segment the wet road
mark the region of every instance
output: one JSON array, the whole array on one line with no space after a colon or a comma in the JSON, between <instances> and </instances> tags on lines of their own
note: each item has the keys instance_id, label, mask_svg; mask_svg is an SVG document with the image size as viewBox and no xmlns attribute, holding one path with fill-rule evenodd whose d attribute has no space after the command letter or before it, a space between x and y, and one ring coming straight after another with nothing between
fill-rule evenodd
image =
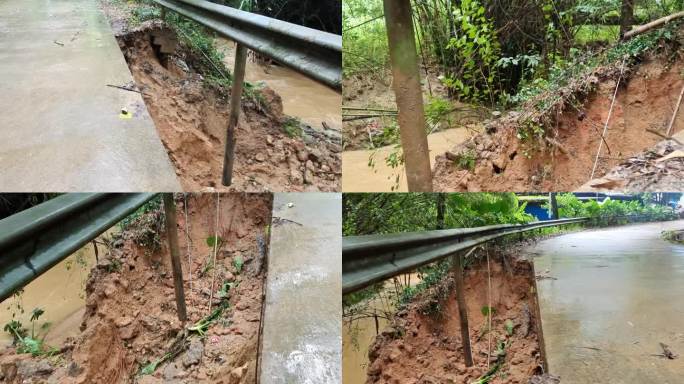
<instances>
[{"instance_id":1,"label":"wet road","mask_svg":"<svg viewBox=\"0 0 684 384\"><path fill-rule=\"evenodd\" d=\"M582 383L629 384L636 383L681 383L684 376L684 364L682 358L670 360L653 355L662 353L659 342L668 344L675 353L684 354L684 246L665 241L660 238L661 231L669 229L684 229L684 221L643 224L574 233L545 240L528 249L529 254L534 255L537 274L546 272L554 278L539 281L538 285L542 318L550 372L561 376L562 384Z\"/></svg>"},{"instance_id":2,"label":"wet road","mask_svg":"<svg viewBox=\"0 0 684 384\"><path fill-rule=\"evenodd\" d=\"M341 332L340 321L342 314L340 295L342 282L341 277L341 194L325 193L282 193L274 195L273 212L264 311L260 369L260 382L278 384L337 384L341 382Z\"/></svg>"},{"instance_id":3,"label":"wet road","mask_svg":"<svg viewBox=\"0 0 684 384\"><path fill-rule=\"evenodd\" d=\"M91 0L0 0L0 103L3 107L0 119L0 191L69 192L180 191L180 184L140 94L106 86L125 86L133 81L131 74L98 2ZM121 109L127 109L128 115L122 115Z\"/></svg>"}]
</instances>

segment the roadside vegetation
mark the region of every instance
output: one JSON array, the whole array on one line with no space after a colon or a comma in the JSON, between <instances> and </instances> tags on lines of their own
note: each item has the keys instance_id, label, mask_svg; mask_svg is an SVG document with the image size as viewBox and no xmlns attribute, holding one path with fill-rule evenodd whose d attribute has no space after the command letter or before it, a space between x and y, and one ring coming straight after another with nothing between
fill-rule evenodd
<instances>
[{"instance_id":1,"label":"roadside vegetation","mask_svg":"<svg viewBox=\"0 0 684 384\"><path fill-rule=\"evenodd\" d=\"M454 115L454 111L480 110L475 119L484 124L502 117L505 111L516 111L515 125L518 140L530 146L525 155L530 157L556 135L558 117L566 110L579 110L590 94L598 88L599 79L616 77L653 54L661 54L673 59L678 48L677 32L681 23L676 20L665 26L623 41L619 38L633 27L683 10L684 4L681 0L599 0L518 2L483 0L446 1L440 0L412 0L412 7L417 51L420 62L428 133L436 132L434 120L444 121L440 129L467 127L474 115ZM382 0L344 0L343 5L344 79L353 86L362 78L365 82L390 84L391 75ZM366 108L365 117L358 117L358 111L344 111L347 122L355 128L346 131L345 145L355 147L359 145L355 136L371 138L360 142L368 148L396 144L396 153L386 157L385 162L393 168L402 166L404 160L400 145L396 115L373 111L380 107L373 99L353 95L355 87L346 100L357 108ZM457 153L451 160L457 168L473 171L475 162L459 160L463 156ZM435 103L448 106L436 109Z\"/></svg>"}]
</instances>

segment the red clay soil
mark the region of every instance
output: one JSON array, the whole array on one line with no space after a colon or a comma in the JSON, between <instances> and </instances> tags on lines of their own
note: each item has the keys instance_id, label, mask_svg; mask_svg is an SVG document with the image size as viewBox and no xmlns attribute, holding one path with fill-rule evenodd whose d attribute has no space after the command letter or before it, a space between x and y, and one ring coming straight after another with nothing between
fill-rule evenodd
<instances>
[{"instance_id":1,"label":"red clay soil","mask_svg":"<svg viewBox=\"0 0 684 384\"><path fill-rule=\"evenodd\" d=\"M469 151L476 153L477 163L473 171L462 170L443 155L438 157L434 171L435 189L442 191L558 191L575 190L590 179L595 158L615 87L617 75L614 70L607 78L590 77L589 81L597 82L598 87L578 110L569 106L554 119L556 136L551 138L561 145L553 145L547 142L524 143L517 138L516 118L520 114L514 113L490 124L486 133L480 134L451 152L457 154ZM610 150L609 154L604 145L594 178L602 176L628 157L650 148L663 139L645 130L652 129L664 131L672 115L676 101L684 83L681 73L684 68L684 61L680 52L677 61L670 65L659 59L649 59L628 72L626 82L623 76L614 106L606 139ZM673 128L675 132L684 129L684 120L680 118Z\"/></svg>"},{"instance_id":2,"label":"red clay soil","mask_svg":"<svg viewBox=\"0 0 684 384\"><path fill-rule=\"evenodd\" d=\"M182 339L183 327L177 317L170 258L164 235L156 236L163 223L163 215L160 210L141 216L126 230L112 240L110 248L91 271L86 287L86 311L81 324L81 334L58 347L63 352L54 358L33 358L28 354L16 355L13 347L0 352L0 381L11 384L28 383L193 383L254 384L256 376L266 249L266 228L270 220L271 196L263 194L221 194L219 232L224 244L217 254L216 269L206 268L212 248L207 245L207 239L215 231L216 195L188 195L189 236L191 245L192 264L188 264L183 201L177 201L179 235L189 326L207 316L212 275L216 271L214 290L215 294L226 281L236 284L229 292L229 307L209 329L204 339L193 333ZM168 362L160 364L152 375L140 375L141 368L152 361L156 361L179 345L183 345L179 354ZM245 262L240 272L234 262L238 257ZM214 309L221 300L214 295Z\"/></svg>"},{"instance_id":3,"label":"red clay soil","mask_svg":"<svg viewBox=\"0 0 684 384\"><path fill-rule=\"evenodd\" d=\"M274 91L267 87L261 88L262 100L244 96L241 114L236 132L235 161L233 171L233 185L229 188L223 187L221 181L225 138L229 112L229 90L208 86L202 76L192 69L193 58L180 44L173 55L163 55L153 43L152 33L173 36L174 32L156 21L144 23L139 27L117 37L137 86L143 93L146 106L154 121L158 132L185 190L190 191L232 190L237 191L336 191L340 190L341 165L339 133L315 130L302 124L303 136L289 137L284 128L289 118L282 113L282 100Z\"/></svg>"},{"instance_id":4,"label":"red clay soil","mask_svg":"<svg viewBox=\"0 0 684 384\"><path fill-rule=\"evenodd\" d=\"M367 383L413 383L417 384L470 383L486 373L489 347L486 329L487 321L481 310L488 305L488 277L486 263L479 263L475 269L468 269L465 275L465 295L468 314L474 366L467 368L464 363L458 309L453 288L454 283L451 275L436 287L422 294L397 315L392 326L379 335L369 350L370 361ZM492 326L492 365L497 342L505 340L507 344L504 363L490 383L526 383L539 372L541 363L535 316L533 287L534 279L531 264L526 261L519 261L505 268L501 262L491 259L491 305L493 309ZM506 320L511 320L514 326L513 334L508 336L505 326ZM437 306L438 311L429 311Z\"/></svg>"}]
</instances>

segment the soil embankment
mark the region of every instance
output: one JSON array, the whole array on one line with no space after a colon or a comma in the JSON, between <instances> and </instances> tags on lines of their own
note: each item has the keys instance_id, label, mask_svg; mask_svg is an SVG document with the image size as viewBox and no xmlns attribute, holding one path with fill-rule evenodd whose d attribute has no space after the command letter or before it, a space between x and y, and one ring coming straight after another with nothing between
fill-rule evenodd
<instances>
[{"instance_id":1,"label":"soil embankment","mask_svg":"<svg viewBox=\"0 0 684 384\"><path fill-rule=\"evenodd\" d=\"M455 298L453 275L450 275L436 286L421 294L404 309L398 312L392 325L378 336L369 351L370 362L367 383L469 383L482 376L497 363L497 348L504 351L498 354L500 365L490 383L526 383L540 371L541 359L537 331L538 321L535 316L535 302L533 269L529 261L521 260L515 261L492 258L488 275L486 261L481 260L466 270L464 282L474 363L474 367L466 367L464 362L457 302ZM485 308L492 308L491 331L488 333L488 320Z\"/></svg>"},{"instance_id":2,"label":"soil embankment","mask_svg":"<svg viewBox=\"0 0 684 384\"><path fill-rule=\"evenodd\" d=\"M594 178L602 177L612 168L626 161L629 157L654 147L662 138L646 130L666 131L684 81L681 75L684 65L681 53L677 53L673 61L663 57L650 57L621 75L618 67L599 68L585 80L579 79L577 88L592 89L582 105L566 105L564 110L552 117L554 122L553 133L546 142L519 139L520 117L531 111L513 112L489 124L484 132L451 151L458 156L468 152L476 155L476 164L473 170L461 169L445 156L439 156L434 171L435 189L443 191L520 191L575 190L590 180L604 125L608 117L617 79L622 78L611 116L603 148L598 160ZM673 127L674 133L684 131L684 120L678 118ZM570 86L567 92L574 92Z\"/></svg>"},{"instance_id":3,"label":"soil embankment","mask_svg":"<svg viewBox=\"0 0 684 384\"><path fill-rule=\"evenodd\" d=\"M173 281L166 239L163 233L163 213L159 208L139 217L125 230L112 238L107 252L100 254L98 264L91 270L86 286L86 307L78 336L67 338L62 345L54 345L61 353L51 357L32 357L28 354L19 354L11 347L0 352L0 381L15 384L32 382L85 383L254 383L256 375L258 342L261 317L267 246L267 227L270 222L272 196L259 194L228 194L220 196L220 204L217 208L216 195L188 195L187 223L183 201L177 201L179 239L189 322L185 328L177 318ZM201 333L190 329L211 314L209 306L213 284L213 310L223 307L217 318ZM218 232L219 246L214 264L211 259L213 248L209 244L214 232ZM152 362L159 362L153 373L144 375L141 371ZM217 211L219 215L218 229L215 224Z\"/></svg>"},{"instance_id":4,"label":"soil embankment","mask_svg":"<svg viewBox=\"0 0 684 384\"><path fill-rule=\"evenodd\" d=\"M118 38L123 52L156 126L185 190L225 190L221 183L225 137L229 113L229 91L224 88L207 86L203 77L192 69L192 58L178 46L176 54L163 55L154 44L155 35L173 35L173 31L158 23L148 22ZM259 96L243 97L243 107L236 133L235 159L232 190L247 191L283 190L290 191L339 191L339 180L341 175L340 144L335 142L336 133L315 130L294 120L283 114L281 97L268 87L254 91Z\"/></svg>"}]
</instances>

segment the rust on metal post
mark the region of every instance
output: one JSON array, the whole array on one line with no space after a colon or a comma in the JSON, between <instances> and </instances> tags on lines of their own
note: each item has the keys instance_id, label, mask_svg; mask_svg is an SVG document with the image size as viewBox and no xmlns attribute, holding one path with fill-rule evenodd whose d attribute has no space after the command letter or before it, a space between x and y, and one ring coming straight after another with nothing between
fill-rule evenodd
<instances>
[{"instance_id":1,"label":"rust on metal post","mask_svg":"<svg viewBox=\"0 0 684 384\"><path fill-rule=\"evenodd\" d=\"M473 362L469 332L468 317L464 294L463 265L462 261L463 255L462 253L457 253L454 257L454 265L455 285L456 297L458 305L463 351L466 368L473 366Z\"/></svg>"},{"instance_id":2,"label":"rust on metal post","mask_svg":"<svg viewBox=\"0 0 684 384\"><path fill-rule=\"evenodd\" d=\"M165 216L166 231L171 258L173 274L178 317L181 322L185 323L187 320L187 316L183 283L182 269L178 244L178 238L176 214L176 208L172 193L163 193L163 201Z\"/></svg>"},{"instance_id":3,"label":"rust on metal post","mask_svg":"<svg viewBox=\"0 0 684 384\"><path fill-rule=\"evenodd\" d=\"M398 120L407 179L408 190L412 192L431 192L433 188L422 93L412 17L410 0L384 0L384 11L386 23L393 79L393 84L398 110Z\"/></svg>"},{"instance_id":4,"label":"rust on metal post","mask_svg":"<svg viewBox=\"0 0 684 384\"><path fill-rule=\"evenodd\" d=\"M226 138L224 156L224 163L222 180L223 186L230 186L232 183L232 177L234 160L235 142L235 130L238 124L241 106L241 96L243 88L247 54L247 49L243 44L236 43L235 64L233 74L229 120Z\"/></svg>"}]
</instances>

